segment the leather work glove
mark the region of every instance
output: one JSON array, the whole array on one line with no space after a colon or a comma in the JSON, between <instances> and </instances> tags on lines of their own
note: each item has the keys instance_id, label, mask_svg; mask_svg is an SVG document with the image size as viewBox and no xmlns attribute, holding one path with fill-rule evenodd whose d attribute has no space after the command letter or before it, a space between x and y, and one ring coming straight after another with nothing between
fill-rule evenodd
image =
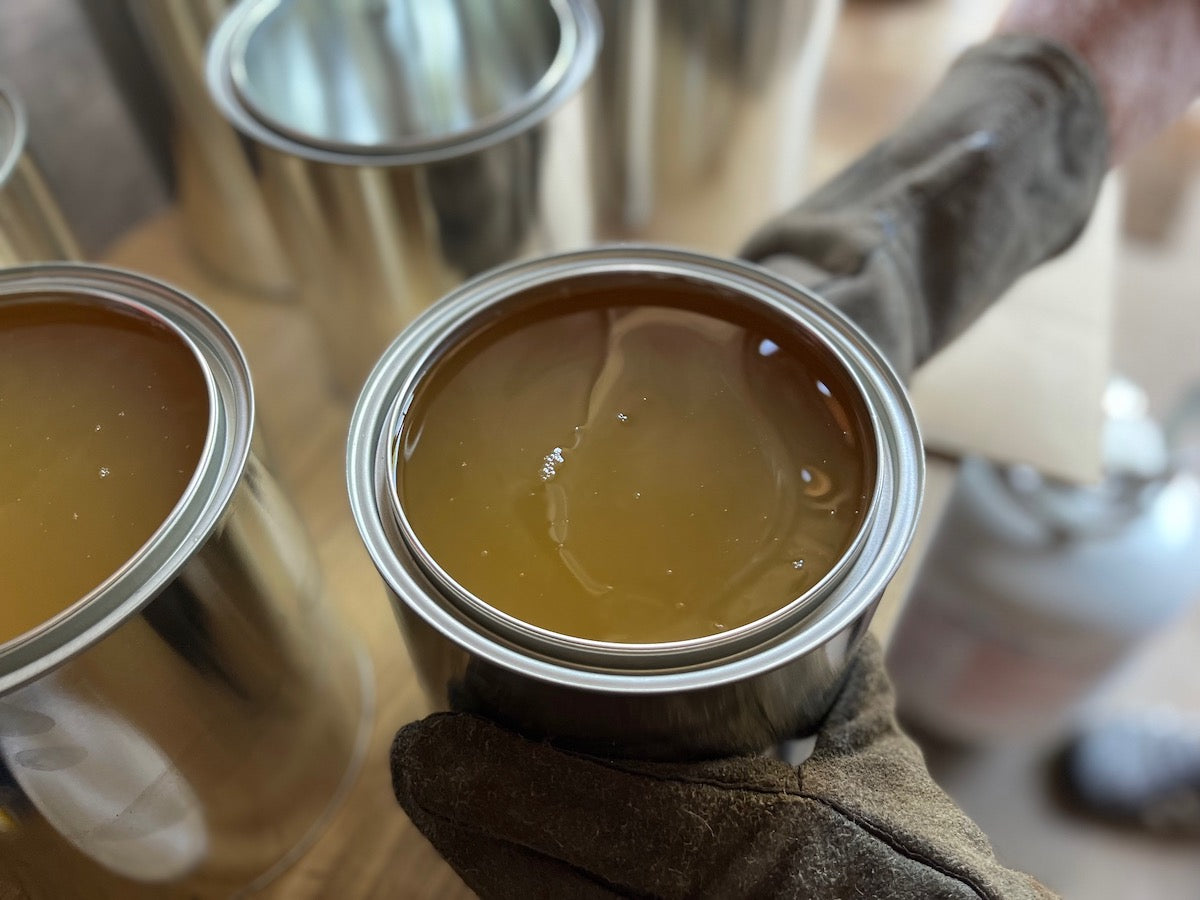
<instances>
[{"instance_id":1,"label":"leather work glove","mask_svg":"<svg viewBox=\"0 0 1200 900\"><path fill-rule=\"evenodd\" d=\"M400 730L391 756L396 795L409 816L472 888L485 897L648 897L984 898L1010 900L1050 896L1045 887L998 864L984 836L931 781L917 747L898 730L879 648L868 638L817 738L813 754L797 767L762 755L683 763L647 762L589 756L523 737L465 712L437 714ZM895 133L751 240L743 254L802 282L858 320L905 375L963 329L1021 274L1068 246L1083 228L1108 165L1106 122L1099 95L1083 63L1066 49L1038 38L1002 37L975 48L958 61L929 100Z\"/></svg>"},{"instance_id":2,"label":"leather work glove","mask_svg":"<svg viewBox=\"0 0 1200 900\"><path fill-rule=\"evenodd\" d=\"M867 638L838 699L819 732L812 756L797 767L761 755L683 764L595 758L527 740L478 716L443 712L402 729L394 742L392 762L395 792L406 813L473 890L485 898L692 897L792 897L933 900L940 898L1034 898L1054 896L1030 878L999 865L985 837L933 782L914 743L900 732L893 715L893 699L877 641Z\"/></svg>"}]
</instances>

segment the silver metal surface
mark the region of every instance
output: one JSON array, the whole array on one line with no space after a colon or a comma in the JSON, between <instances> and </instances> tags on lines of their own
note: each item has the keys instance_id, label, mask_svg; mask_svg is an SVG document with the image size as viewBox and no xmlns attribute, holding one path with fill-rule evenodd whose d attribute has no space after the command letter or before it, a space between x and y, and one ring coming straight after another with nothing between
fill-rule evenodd
<instances>
[{"instance_id":1,"label":"silver metal surface","mask_svg":"<svg viewBox=\"0 0 1200 900\"><path fill-rule=\"evenodd\" d=\"M0 811L0 870L35 897L225 897L271 878L314 838L356 774L369 728L372 677L366 656L325 605L314 553L293 510L251 449L254 412L248 369L235 341L215 317L190 297L142 276L94 266L39 265L0 271L0 303L33 295L62 295L152 316L174 328L193 349L210 385L209 436L196 473L176 508L146 545L108 581L42 627L0 646Z\"/></svg>"},{"instance_id":2,"label":"silver metal surface","mask_svg":"<svg viewBox=\"0 0 1200 900\"><path fill-rule=\"evenodd\" d=\"M7 82L0 80L0 267L43 260L71 260L81 258L81 252L58 207L36 167L26 151L27 137L27 122L25 112L15 91Z\"/></svg>"},{"instance_id":3,"label":"silver metal surface","mask_svg":"<svg viewBox=\"0 0 1200 900\"><path fill-rule=\"evenodd\" d=\"M595 76L589 84L589 141L595 185L598 236L603 239L635 239L669 242L717 253L733 253L768 217L800 199L806 148L816 94L840 4L834 0L597 0L606 33Z\"/></svg>"},{"instance_id":4,"label":"silver metal surface","mask_svg":"<svg viewBox=\"0 0 1200 900\"><path fill-rule=\"evenodd\" d=\"M583 251L512 265L482 276L454 292L415 321L386 352L364 387L352 420L348 451L348 479L352 510L367 547L386 582L415 665L435 705L476 710L535 734L554 736L593 749L638 756L679 757L757 751L814 727L829 707L851 653L912 538L923 485L923 458L916 422L900 381L866 336L817 297L752 265L663 248L626 246ZM396 517L391 472L398 415L432 362L485 321L520 307L530 295L628 283L630 279L677 279L757 307L824 343L860 388L877 440L874 499L855 546L839 572L780 613L722 635L674 644L610 645L546 633L485 612L423 560Z\"/></svg>"},{"instance_id":5,"label":"silver metal surface","mask_svg":"<svg viewBox=\"0 0 1200 900\"><path fill-rule=\"evenodd\" d=\"M210 91L222 113L257 146L264 188L302 292L324 336L338 384L353 397L380 351L421 309L468 276L522 256L583 244L590 236L591 216L580 89L590 73L600 39L598 17L590 0L457 0L364 0L336 5L312 0L244 0L221 21L208 48L207 74Z\"/></svg>"},{"instance_id":6,"label":"silver metal surface","mask_svg":"<svg viewBox=\"0 0 1200 900\"><path fill-rule=\"evenodd\" d=\"M204 266L232 284L259 294L282 297L292 289L291 275L283 247L267 209L254 161L238 136L213 105L205 84L205 44L214 26L229 5L229 0L127 0L126 4L142 38L171 107L171 139L179 210L188 243Z\"/></svg>"}]
</instances>

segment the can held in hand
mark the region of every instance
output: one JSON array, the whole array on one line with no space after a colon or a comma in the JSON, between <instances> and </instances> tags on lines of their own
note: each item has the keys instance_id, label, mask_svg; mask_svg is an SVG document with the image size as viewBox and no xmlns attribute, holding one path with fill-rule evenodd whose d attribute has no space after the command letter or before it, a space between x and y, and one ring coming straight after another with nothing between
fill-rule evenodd
<instances>
[{"instance_id":1,"label":"can held in hand","mask_svg":"<svg viewBox=\"0 0 1200 900\"><path fill-rule=\"evenodd\" d=\"M25 110L11 85L0 79L0 267L44 260L79 260L82 254L57 204L27 151L28 128Z\"/></svg>"},{"instance_id":2,"label":"can held in hand","mask_svg":"<svg viewBox=\"0 0 1200 900\"><path fill-rule=\"evenodd\" d=\"M590 0L477 0L391 0L338 4L315 0L243 0L217 26L207 52L207 80L218 109L257 149L266 196L303 295L325 339L336 383L352 398L375 360L401 327L444 292L471 275L519 257L582 244L590 238L591 219L580 90L591 71L600 40L599 19Z\"/></svg>"},{"instance_id":3,"label":"can held in hand","mask_svg":"<svg viewBox=\"0 0 1200 900\"><path fill-rule=\"evenodd\" d=\"M4 548L5 603L17 608L43 602L49 583L83 568L153 490L144 478L182 437L170 430L149 441L118 440L86 462L95 497L71 490L57 507L50 499L79 466L64 464L138 416L176 415L194 437L177 472L183 477L165 516L152 519L125 562L99 571L90 590L71 594L0 643L0 870L37 897L224 897L268 881L315 837L355 777L369 730L372 677L366 655L325 604L315 554L294 511L251 450L255 406L245 358L225 326L194 299L146 277L96 266L42 263L0 271L0 317L16 339L5 353L29 353L31 361L4 378L5 483L0 492L0 514L12 519L34 504L44 526L5 531L16 543ZM67 342L66 322L100 323L112 339L134 341L110 363L109 378L77 363L110 352L107 341ZM188 390L154 397L166 370L177 372ZM80 552L62 550L77 538L70 528L88 526ZM85 407L96 391L115 402ZM131 385L112 398L109 381ZM57 466L50 484L38 474ZM63 437L40 444L42 431ZM150 340L157 356L140 355ZM68 415L81 427L60 428Z\"/></svg>"},{"instance_id":4,"label":"can held in hand","mask_svg":"<svg viewBox=\"0 0 1200 900\"><path fill-rule=\"evenodd\" d=\"M356 523L389 591L412 657L434 706L475 710L528 733L604 753L665 759L755 752L815 729L833 701L851 656L912 537L924 482L919 432L901 382L865 334L817 297L757 266L667 248L619 247L581 251L510 265L469 282L429 309L388 348L365 385L352 420L348 450L348 486ZM663 493L668 518L691 505L719 533L724 514L739 515L751 529L776 515L769 498L828 494L821 474L794 465L792 446L763 432L776 462L752 472L761 507L745 503L749 480L723 484L714 457L736 465L745 454L716 447L730 431L686 414L679 434L630 431L658 404L657 387L680 398L684 409L703 408L714 395L731 418L760 402L727 401L728 378L693 392L694 382L718 363L709 348L740 316L761 324L768 336L722 344L747 363L749 395L765 398L767 366L781 347L801 348L796 365L819 364L830 378L802 384L786 381L769 386L784 405L803 388L821 408L832 394L843 397L833 416L840 434L856 433L849 470L865 473L849 503L853 527L808 587L742 619L700 619L697 631L680 630L670 607L639 631L623 617L586 628L556 617L575 600L550 589L539 612L516 615L485 588L470 589L450 559L463 549L484 568L501 558L500 545L468 546L478 522L493 516L498 543L519 535L549 536L551 567L561 561L586 591L579 607L599 614L614 595L608 586L642 554L651 568L663 561L680 534L658 532L663 557L640 536L652 491ZM404 480L419 445L434 429L413 423L416 408L434 409L453 374L474 365L481 335L518 333L522 321L561 314L609 315L606 298L636 305L616 316L603 364L575 363L586 348L605 345L564 326L559 338L524 343L505 377L479 383L506 395L531 384L536 408L561 384L583 381L574 406L589 411L573 437L540 457L540 445L518 446L538 428L502 413L503 426L489 419L493 397L467 391L468 412L441 417L449 449L434 456L442 475ZM511 445L534 461L534 479L500 510L470 502L468 486L506 480L498 461ZM443 476L453 487L442 524L449 538L438 547L416 517L415 495ZM629 397L631 406L606 407L614 383L646 364L638 348L663 347L667 361ZM597 547L569 543L602 519L610 520L607 541L628 544L602 573L592 566ZM584 466L580 441L606 441L617 450L583 491L567 477ZM701 569L731 547L688 540L674 548ZM634 492L618 471L649 453L658 476ZM535 561L518 550L505 571L535 592ZM662 308L696 325L693 332L668 332L641 311ZM779 546L807 541L784 515ZM677 568L647 574L661 585L692 574ZM456 429L484 421L480 439L458 441ZM785 554L782 574L797 575L806 561ZM697 498L720 490L728 501L709 510ZM740 545L752 562L769 538ZM707 598L684 593L673 606L681 610ZM729 321L687 318L700 310L717 311ZM690 486L675 475L697 471L704 483ZM634 600L655 605L652 591ZM684 341L698 349L676 352Z\"/></svg>"}]
</instances>

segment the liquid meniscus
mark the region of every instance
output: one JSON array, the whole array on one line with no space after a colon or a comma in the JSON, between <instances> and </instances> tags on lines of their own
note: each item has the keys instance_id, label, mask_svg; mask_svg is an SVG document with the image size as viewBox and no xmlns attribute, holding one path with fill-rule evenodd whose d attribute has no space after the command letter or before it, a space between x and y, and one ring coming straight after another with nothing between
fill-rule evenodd
<instances>
[{"instance_id":1,"label":"liquid meniscus","mask_svg":"<svg viewBox=\"0 0 1200 900\"><path fill-rule=\"evenodd\" d=\"M750 623L791 603L820 581L846 552L863 521L874 477L870 422L853 383L827 349L792 325L717 297L661 286L624 288L569 304L542 304L475 333L437 362L419 384L398 434L397 485L400 503L418 541L449 576L484 602L523 621L567 636L623 643L651 643L703 637Z\"/></svg>"},{"instance_id":2,"label":"liquid meniscus","mask_svg":"<svg viewBox=\"0 0 1200 900\"><path fill-rule=\"evenodd\" d=\"M171 329L145 315L66 297L40 295L0 301L0 642L11 640L60 613L105 581L146 543L179 501L197 468L208 430L209 400L204 374L191 348Z\"/></svg>"}]
</instances>

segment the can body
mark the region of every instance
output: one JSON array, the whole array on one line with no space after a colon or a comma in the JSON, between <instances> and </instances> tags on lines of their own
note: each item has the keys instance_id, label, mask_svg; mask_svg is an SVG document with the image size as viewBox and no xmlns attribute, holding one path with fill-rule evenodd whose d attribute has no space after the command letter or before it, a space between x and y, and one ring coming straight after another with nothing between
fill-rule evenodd
<instances>
[{"instance_id":1,"label":"can body","mask_svg":"<svg viewBox=\"0 0 1200 900\"><path fill-rule=\"evenodd\" d=\"M0 753L6 777L0 804L8 820L0 838L0 868L36 897L227 896L268 880L314 837L355 775L369 725L370 670L362 651L325 606L315 557L300 522L270 475L251 452L252 406L244 364L228 333L197 303L156 282L126 273L85 266L32 266L9 270L0 279L0 301L27 293L57 293L150 312L167 320L191 341L212 376L213 441L181 503L146 546L111 579L49 626L0 647Z\"/></svg>"},{"instance_id":2,"label":"can body","mask_svg":"<svg viewBox=\"0 0 1200 900\"><path fill-rule=\"evenodd\" d=\"M766 218L799 199L804 159L816 94L840 4L835 0L749 0L737 4L716 0L598 0L606 35L596 74L589 87L589 142L596 188L597 232L603 238L663 241L720 253L733 253Z\"/></svg>"},{"instance_id":3,"label":"can body","mask_svg":"<svg viewBox=\"0 0 1200 900\"><path fill-rule=\"evenodd\" d=\"M923 459L915 420L896 376L862 333L819 299L755 266L666 248L623 246L575 252L509 266L471 281L426 312L387 351L364 387L350 429L348 473L352 509L362 536L389 589L412 659L435 707L474 710L534 736L555 738L595 752L652 758L688 758L761 751L785 738L812 732L830 707L850 658L912 536L923 483ZM621 645L566 637L482 612L426 562L393 512L388 470L396 456L397 424L422 374L482 322L495 322L523 310L521 303L568 302L573 292L659 283L680 280L710 293L764 309L818 341L843 364L875 426L875 482L864 525L836 568L806 596L759 621L708 637L671 643Z\"/></svg>"},{"instance_id":4,"label":"can body","mask_svg":"<svg viewBox=\"0 0 1200 900\"><path fill-rule=\"evenodd\" d=\"M329 34L359 27L365 8L295 4L275 10L252 0L239 4L221 23L208 50L208 85L219 108L256 149L269 208L281 234L299 288L324 337L336 384L353 397L380 351L414 315L464 278L518 257L581 244L590 238L591 216L579 88L589 72L599 38L597 21L589 0L557 0L504 7L529 10L528 34L538 34L552 20L561 38L554 71L563 73L547 94L514 103L512 115L478 123L471 121L448 137L412 132L401 145L382 138L349 146L277 126L269 102L287 100L272 94L257 104L238 81L238 72L255 71L259 36L275 27L274 16L291 15L285 26L303 31L311 51L285 41L271 49L327 89L337 86L335 75L349 68L375 88L380 84L357 69L358 58ZM386 95L351 111L370 120L378 108L398 108L409 102L438 109L446 98L421 93L428 88L415 76L409 81L385 82L392 91L408 86L416 97ZM387 46L382 62L401 70L423 47ZM379 3L379 10L416 17L436 11L416 3ZM449 9L448 15L486 14L488 4L466 4ZM468 94L480 86L457 72L453 81Z\"/></svg>"},{"instance_id":5,"label":"can body","mask_svg":"<svg viewBox=\"0 0 1200 900\"><path fill-rule=\"evenodd\" d=\"M27 128L24 110L14 91L7 83L0 81L0 267L45 260L72 260L81 258L81 252L54 199L27 151Z\"/></svg>"}]
</instances>

